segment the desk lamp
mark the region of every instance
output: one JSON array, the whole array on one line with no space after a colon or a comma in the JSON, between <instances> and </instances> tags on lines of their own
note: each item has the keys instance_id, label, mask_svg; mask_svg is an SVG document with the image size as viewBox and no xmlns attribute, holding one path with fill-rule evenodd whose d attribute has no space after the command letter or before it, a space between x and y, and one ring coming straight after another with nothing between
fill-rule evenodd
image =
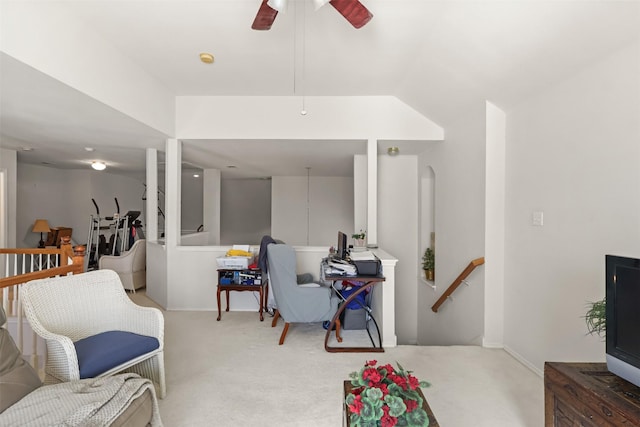
<instances>
[{"instance_id":1,"label":"desk lamp","mask_svg":"<svg viewBox=\"0 0 640 427\"><path fill-rule=\"evenodd\" d=\"M43 239L43 233L46 232L50 232L50 228L48 224L47 220L41 219L37 219L34 224L32 231L33 232L40 232L40 239L38 248L43 248L45 247L45 243Z\"/></svg>"}]
</instances>

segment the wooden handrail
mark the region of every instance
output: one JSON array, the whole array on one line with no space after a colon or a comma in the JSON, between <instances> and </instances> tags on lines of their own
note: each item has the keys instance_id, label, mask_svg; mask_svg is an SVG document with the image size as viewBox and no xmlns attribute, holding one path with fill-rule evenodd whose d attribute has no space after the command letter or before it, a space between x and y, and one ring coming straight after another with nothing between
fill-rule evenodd
<instances>
[{"instance_id":1,"label":"wooden handrail","mask_svg":"<svg viewBox=\"0 0 640 427\"><path fill-rule=\"evenodd\" d=\"M62 237L61 248L46 248L42 249L24 248L0 248L0 254L13 254L18 255L23 254L32 255L49 255L60 256L60 262L61 266L23 274L0 278L0 289L10 286L25 283L32 280L41 279L61 275L65 275L69 273L78 274L84 272L84 258L86 250L86 246L77 246L74 250L71 246L69 236ZM72 263L68 264L70 258Z\"/></svg>"},{"instance_id":2,"label":"wooden handrail","mask_svg":"<svg viewBox=\"0 0 640 427\"><path fill-rule=\"evenodd\" d=\"M444 302L457 288L464 280L477 266L482 265L485 261L483 257L472 260L470 263L452 283L436 302L432 307L432 311L437 313L438 309Z\"/></svg>"}]
</instances>

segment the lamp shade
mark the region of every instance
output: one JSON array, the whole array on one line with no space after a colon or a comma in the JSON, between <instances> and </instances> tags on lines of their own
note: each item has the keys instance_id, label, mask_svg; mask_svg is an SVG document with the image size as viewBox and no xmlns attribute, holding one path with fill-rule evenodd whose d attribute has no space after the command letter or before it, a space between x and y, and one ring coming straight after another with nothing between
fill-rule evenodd
<instances>
[{"instance_id":1,"label":"lamp shade","mask_svg":"<svg viewBox=\"0 0 640 427\"><path fill-rule=\"evenodd\" d=\"M41 232L39 233L49 232L50 230L47 220L43 219L37 219L34 224L32 231L33 232Z\"/></svg>"}]
</instances>

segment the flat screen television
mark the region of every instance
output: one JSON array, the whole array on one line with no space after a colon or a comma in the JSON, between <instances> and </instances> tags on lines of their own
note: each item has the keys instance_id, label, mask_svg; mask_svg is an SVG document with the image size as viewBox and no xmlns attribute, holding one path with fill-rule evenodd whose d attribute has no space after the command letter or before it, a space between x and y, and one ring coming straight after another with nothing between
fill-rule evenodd
<instances>
[{"instance_id":1,"label":"flat screen television","mask_svg":"<svg viewBox=\"0 0 640 427\"><path fill-rule=\"evenodd\" d=\"M347 255L347 237L344 233L339 231L338 234L337 257L341 259L346 259Z\"/></svg>"},{"instance_id":2,"label":"flat screen television","mask_svg":"<svg viewBox=\"0 0 640 427\"><path fill-rule=\"evenodd\" d=\"M611 372L640 387L640 259L610 255L606 255L606 355L607 369Z\"/></svg>"}]
</instances>

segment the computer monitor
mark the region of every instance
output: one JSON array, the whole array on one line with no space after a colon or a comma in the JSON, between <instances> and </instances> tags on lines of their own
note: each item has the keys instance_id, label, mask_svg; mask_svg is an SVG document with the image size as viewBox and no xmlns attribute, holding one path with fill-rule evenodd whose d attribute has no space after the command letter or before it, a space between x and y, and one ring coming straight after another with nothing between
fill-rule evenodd
<instances>
[{"instance_id":1,"label":"computer monitor","mask_svg":"<svg viewBox=\"0 0 640 427\"><path fill-rule=\"evenodd\" d=\"M338 258L342 259L346 259L347 253L347 237L344 233L339 231L338 234L338 239L337 254Z\"/></svg>"}]
</instances>

